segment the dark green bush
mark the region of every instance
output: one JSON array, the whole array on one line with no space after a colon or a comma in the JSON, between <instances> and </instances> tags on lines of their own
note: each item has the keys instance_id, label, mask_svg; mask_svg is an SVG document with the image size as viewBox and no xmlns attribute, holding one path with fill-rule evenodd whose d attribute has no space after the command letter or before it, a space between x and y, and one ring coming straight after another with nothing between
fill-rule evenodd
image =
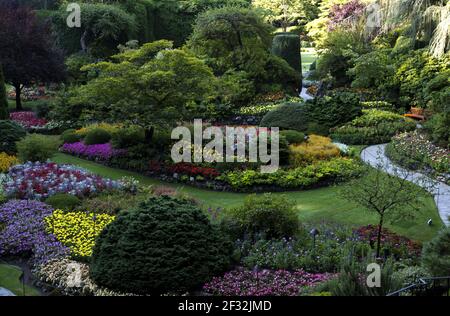
<instances>
[{"instance_id":1,"label":"dark green bush","mask_svg":"<svg viewBox=\"0 0 450 316\"><path fill-rule=\"evenodd\" d=\"M44 162L51 158L57 151L60 144L59 140L42 135L38 134L30 134L23 139L17 142L17 157L23 162L31 161L34 162L38 161L40 162Z\"/></svg>"},{"instance_id":2,"label":"dark green bush","mask_svg":"<svg viewBox=\"0 0 450 316\"><path fill-rule=\"evenodd\" d=\"M16 146L16 142L26 136L26 132L24 128L18 124L12 121L6 120L0 120L0 152L5 152L11 155L16 154L17 150Z\"/></svg>"},{"instance_id":3,"label":"dark green bush","mask_svg":"<svg viewBox=\"0 0 450 316\"><path fill-rule=\"evenodd\" d=\"M300 223L294 205L283 196L278 196L268 193L261 196L253 195L248 196L245 201L243 206L238 208L230 209L227 213L230 219L238 225L241 235L256 238L260 237L269 239L273 238L292 237L298 232Z\"/></svg>"},{"instance_id":4,"label":"dark green bush","mask_svg":"<svg viewBox=\"0 0 450 316\"><path fill-rule=\"evenodd\" d=\"M94 128L96 129L89 130L84 139L84 143L87 145L103 144L108 143L111 139L111 134L107 131L103 129L99 128Z\"/></svg>"},{"instance_id":5,"label":"dark green bush","mask_svg":"<svg viewBox=\"0 0 450 316\"><path fill-rule=\"evenodd\" d=\"M194 290L210 279L228 268L232 249L232 245L216 227L210 224L209 220L198 207L187 201L175 199L167 196L163 196L155 198L151 198L146 202L141 203L138 208L128 211L123 211L112 224L108 225L100 235L94 247L90 275L99 284L115 290L140 294L182 293L186 291Z\"/></svg>"},{"instance_id":6,"label":"dark green bush","mask_svg":"<svg viewBox=\"0 0 450 316\"><path fill-rule=\"evenodd\" d=\"M61 137L60 137L63 143L73 143L78 142L81 140L81 136L77 134L75 129L68 129L61 134Z\"/></svg>"},{"instance_id":7,"label":"dark green bush","mask_svg":"<svg viewBox=\"0 0 450 316\"><path fill-rule=\"evenodd\" d=\"M45 203L51 206L55 209L63 210L66 211L70 211L75 210L80 204L81 206L81 200L77 197L73 195L67 194L57 194L50 197L45 200Z\"/></svg>"},{"instance_id":8,"label":"dark green bush","mask_svg":"<svg viewBox=\"0 0 450 316\"><path fill-rule=\"evenodd\" d=\"M425 244L423 249L422 256L423 265L435 276L448 276L450 273L450 228L445 228L438 233L429 243Z\"/></svg>"},{"instance_id":9,"label":"dark green bush","mask_svg":"<svg viewBox=\"0 0 450 316\"><path fill-rule=\"evenodd\" d=\"M112 143L115 148L126 148L141 144L145 142L145 131L142 127L136 126L129 126L131 127L122 128L115 132L112 136Z\"/></svg>"},{"instance_id":10,"label":"dark green bush","mask_svg":"<svg viewBox=\"0 0 450 316\"><path fill-rule=\"evenodd\" d=\"M280 132L280 136L284 136L288 143L291 144L297 144L301 143L305 141L305 134L294 130L285 130Z\"/></svg>"},{"instance_id":11,"label":"dark green bush","mask_svg":"<svg viewBox=\"0 0 450 316\"><path fill-rule=\"evenodd\" d=\"M271 111L264 116L259 126L268 127L279 127L280 129L284 129L300 131L306 131L307 127L308 117L303 104L299 103L286 103Z\"/></svg>"},{"instance_id":12,"label":"dark green bush","mask_svg":"<svg viewBox=\"0 0 450 316\"><path fill-rule=\"evenodd\" d=\"M272 45L272 53L277 56L282 58L287 61L290 66L300 74L301 68L300 70L301 64L301 54L299 54L300 50L300 38L297 34L291 33L280 33L275 35Z\"/></svg>"},{"instance_id":13,"label":"dark green bush","mask_svg":"<svg viewBox=\"0 0 450 316\"><path fill-rule=\"evenodd\" d=\"M50 106L48 102L49 101L45 101L41 100L43 101L36 101L35 104L35 108L36 116L39 118L47 118L49 114L50 110Z\"/></svg>"}]
</instances>

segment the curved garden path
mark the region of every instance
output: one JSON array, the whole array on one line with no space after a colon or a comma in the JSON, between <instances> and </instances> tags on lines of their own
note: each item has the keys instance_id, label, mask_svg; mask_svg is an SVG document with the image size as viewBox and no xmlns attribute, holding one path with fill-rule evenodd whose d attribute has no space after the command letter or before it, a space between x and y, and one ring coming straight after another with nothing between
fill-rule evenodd
<instances>
[{"instance_id":1,"label":"curved garden path","mask_svg":"<svg viewBox=\"0 0 450 316\"><path fill-rule=\"evenodd\" d=\"M440 217L446 226L450 226L450 186L438 181L432 179L418 172L408 171L393 164L385 154L385 148L387 144L383 144L366 147L361 153L361 159L370 165L376 168L381 169L392 175L407 174L407 180L408 180L422 187L433 195Z\"/></svg>"}]
</instances>

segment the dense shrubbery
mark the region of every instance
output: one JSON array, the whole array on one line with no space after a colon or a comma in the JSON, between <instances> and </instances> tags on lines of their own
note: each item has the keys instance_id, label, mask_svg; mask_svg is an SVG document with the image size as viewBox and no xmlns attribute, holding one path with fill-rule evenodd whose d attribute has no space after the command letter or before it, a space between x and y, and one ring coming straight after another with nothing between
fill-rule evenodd
<instances>
[{"instance_id":1,"label":"dense shrubbery","mask_svg":"<svg viewBox=\"0 0 450 316\"><path fill-rule=\"evenodd\" d=\"M307 131L307 115L303 105L299 103L287 103L280 106L266 114L261 121L260 126L267 127L278 127L282 129L301 131Z\"/></svg>"},{"instance_id":2,"label":"dense shrubbery","mask_svg":"<svg viewBox=\"0 0 450 316\"><path fill-rule=\"evenodd\" d=\"M367 145L372 144L376 144L389 142L392 137L398 133L414 130L416 126L415 122L398 114L386 111L371 109L373 110L366 110L362 116L355 119L349 124L331 130L331 136L333 139L343 143L352 145L363 144Z\"/></svg>"},{"instance_id":3,"label":"dense shrubbery","mask_svg":"<svg viewBox=\"0 0 450 316\"><path fill-rule=\"evenodd\" d=\"M17 149L17 155L19 159L23 162L29 162L27 161L36 162L44 162L51 158L58 150L60 143L58 139L50 138L42 135L36 134L30 134L23 139L16 143Z\"/></svg>"},{"instance_id":4,"label":"dense shrubbery","mask_svg":"<svg viewBox=\"0 0 450 316\"><path fill-rule=\"evenodd\" d=\"M267 238L277 238L294 236L298 232L299 226L299 221L298 216L293 204L285 197L273 195L268 193L261 196L252 195L246 198L243 206L229 210L227 214L228 218L237 225L237 229L240 236L246 236L252 238L260 237Z\"/></svg>"},{"instance_id":5,"label":"dense shrubbery","mask_svg":"<svg viewBox=\"0 0 450 316\"><path fill-rule=\"evenodd\" d=\"M189 202L175 199L167 196L156 198L151 198L136 209L120 213L118 218L101 233L94 248L91 270L91 276L99 284L114 289L141 294L180 293L195 289L213 276L227 268L230 262L230 245L217 228L211 225L200 209Z\"/></svg>"},{"instance_id":6,"label":"dense shrubbery","mask_svg":"<svg viewBox=\"0 0 450 316\"><path fill-rule=\"evenodd\" d=\"M73 195L69 194L56 194L52 196L51 196L45 200L45 203L53 207L53 209L60 209L66 211L71 211L78 207L81 203L81 200L77 197Z\"/></svg>"},{"instance_id":7,"label":"dense shrubbery","mask_svg":"<svg viewBox=\"0 0 450 316\"><path fill-rule=\"evenodd\" d=\"M11 121L6 121L2 120L4 121L0 121L0 152L4 152L8 154L15 154L17 151L16 146L16 142L26 136L26 132L23 127L16 123Z\"/></svg>"},{"instance_id":8,"label":"dense shrubbery","mask_svg":"<svg viewBox=\"0 0 450 316\"><path fill-rule=\"evenodd\" d=\"M78 134L77 134L75 129L68 129L62 133L60 137L62 142L65 144L70 144L78 142L81 140L81 136Z\"/></svg>"},{"instance_id":9,"label":"dense shrubbery","mask_svg":"<svg viewBox=\"0 0 450 316\"><path fill-rule=\"evenodd\" d=\"M439 232L437 236L424 246L423 251L423 255L422 259L425 266L434 276L448 276L450 269L450 254L449 250L450 244L450 228L445 228Z\"/></svg>"},{"instance_id":10,"label":"dense shrubbery","mask_svg":"<svg viewBox=\"0 0 450 316\"><path fill-rule=\"evenodd\" d=\"M295 145L290 145L290 156L289 160L291 166L297 167L304 166L313 163L317 161L326 160L340 156L340 150L337 146L333 144L329 138L321 136L314 135L310 135L307 141L301 144Z\"/></svg>"},{"instance_id":11,"label":"dense shrubbery","mask_svg":"<svg viewBox=\"0 0 450 316\"><path fill-rule=\"evenodd\" d=\"M305 142L305 134L294 130L283 130L280 132L280 136L284 137L288 143L289 145L293 145L298 144Z\"/></svg>"},{"instance_id":12,"label":"dense shrubbery","mask_svg":"<svg viewBox=\"0 0 450 316\"><path fill-rule=\"evenodd\" d=\"M92 145L103 144L108 143L111 139L111 134L109 133L105 130L100 128L96 128L89 131L84 138L84 143L87 145Z\"/></svg>"}]
</instances>

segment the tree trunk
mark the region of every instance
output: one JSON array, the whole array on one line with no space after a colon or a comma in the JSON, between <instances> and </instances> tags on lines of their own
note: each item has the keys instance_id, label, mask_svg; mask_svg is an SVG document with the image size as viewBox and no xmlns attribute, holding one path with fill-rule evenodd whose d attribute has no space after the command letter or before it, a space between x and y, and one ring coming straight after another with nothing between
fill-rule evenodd
<instances>
[{"instance_id":1,"label":"tree trunk","mask_svg":"<svg viewBox=\"0 0 450 316\"><path fill-rule=\"evenodd\" d=\"M382 216L381 214L378 228L377 239L376 257L377 258L381 257L380 256L381 246L381 238L383 222L383 214Z\"/></svg>"},{"instance_id":2,"label":"tree trunk","mask_svg":"<svg viewBox=\"0 0 450 316\"><path fill-rule=\"evenodd\" d=\"M23 110L21 99L21 89L20 84L16 84L18 85L14 85L16 93L16 110L21 111Z\"/></svg>"},{"instance_id":3,"label":"tree trunk","mask_svg":"<svg viewBox=\"0 0 450 316\"><path fill-rule=\"evenodd\" d=\"M80 43L82 51L86 53L87 51L86 36L87 38L87 28L83 33L80 39Z\"/></svg>"},{"instance_id":4,"label":"tree trunk","mask_svg":"<svg viewBox=\"0 0 450 316\"><path fill-rule=\"evenodd\" d=\"M153 126L151 127L150 128L145 130L145 140L147 144L151 144L154 133L154 128Z\"/></svg>"}]
</instances>

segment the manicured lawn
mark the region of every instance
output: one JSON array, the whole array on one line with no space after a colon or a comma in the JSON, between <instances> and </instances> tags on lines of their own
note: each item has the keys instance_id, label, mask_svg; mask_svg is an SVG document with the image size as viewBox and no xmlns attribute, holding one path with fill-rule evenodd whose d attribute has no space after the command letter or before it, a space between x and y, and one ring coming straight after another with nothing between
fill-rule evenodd
<instances>
[{"instance_id":1,"label":"manicured lawn","mask_svg":"<svg viewBox=\"0 0 450 316\"><path fill-rule=\"evenodd\" d=\"M39 296L40 294L36 289L27 285L23 287L20 279L22 272L20 268L12 265L0 264L0 287L6 288L12 292L16 295L21 296Z\"/></svg>"},{"instance_id":2,"label":"manicured lawn","mask_svg":"<svg viewBox=\"0 0 450 316\"><path fill-rule=\"evenodd\" d=\"M307 48L303 49L308 51L304 52L301 52L302 62L302 72L304 73L308 71L310 66L317 58L317 54L314 48Z\"/></svg>"},{"instance_id":3,"label":"manicured lawn","mask_svg":"<svg viewBox=\"0 0 450 316\"><path fill-rule=\"evenodd\" d=\"M313 190L279 193L273 194L284 194L290 199L294 201L299 212L299 216L301 220L311 222L333 221L334 222L353 225L359 225L376 224L376 217L358 206L347 201L340 196L339 187L330 187ZM77 165L89 170L94 173L113 179L119 179L124 176L132 176L139 180L141 184L154 185L162 185L176 187L181 191L199 200L207 207L231 207L240 205L243 201L246 195L237 193L211 191L177 184L172 184L153 179L136 173L110 168L85 160L59 153L52 160L58 163L65 163ZM425 241L431 239L443 224L440 219L432 197L424 192L423 196L418 197L424 201L424 206L421 212L414 221L405 221L389 225L392 230L398 233L419 241ZM430 217L436 225L428 226L426 222Z\"/></svg>"}]
</instances>

